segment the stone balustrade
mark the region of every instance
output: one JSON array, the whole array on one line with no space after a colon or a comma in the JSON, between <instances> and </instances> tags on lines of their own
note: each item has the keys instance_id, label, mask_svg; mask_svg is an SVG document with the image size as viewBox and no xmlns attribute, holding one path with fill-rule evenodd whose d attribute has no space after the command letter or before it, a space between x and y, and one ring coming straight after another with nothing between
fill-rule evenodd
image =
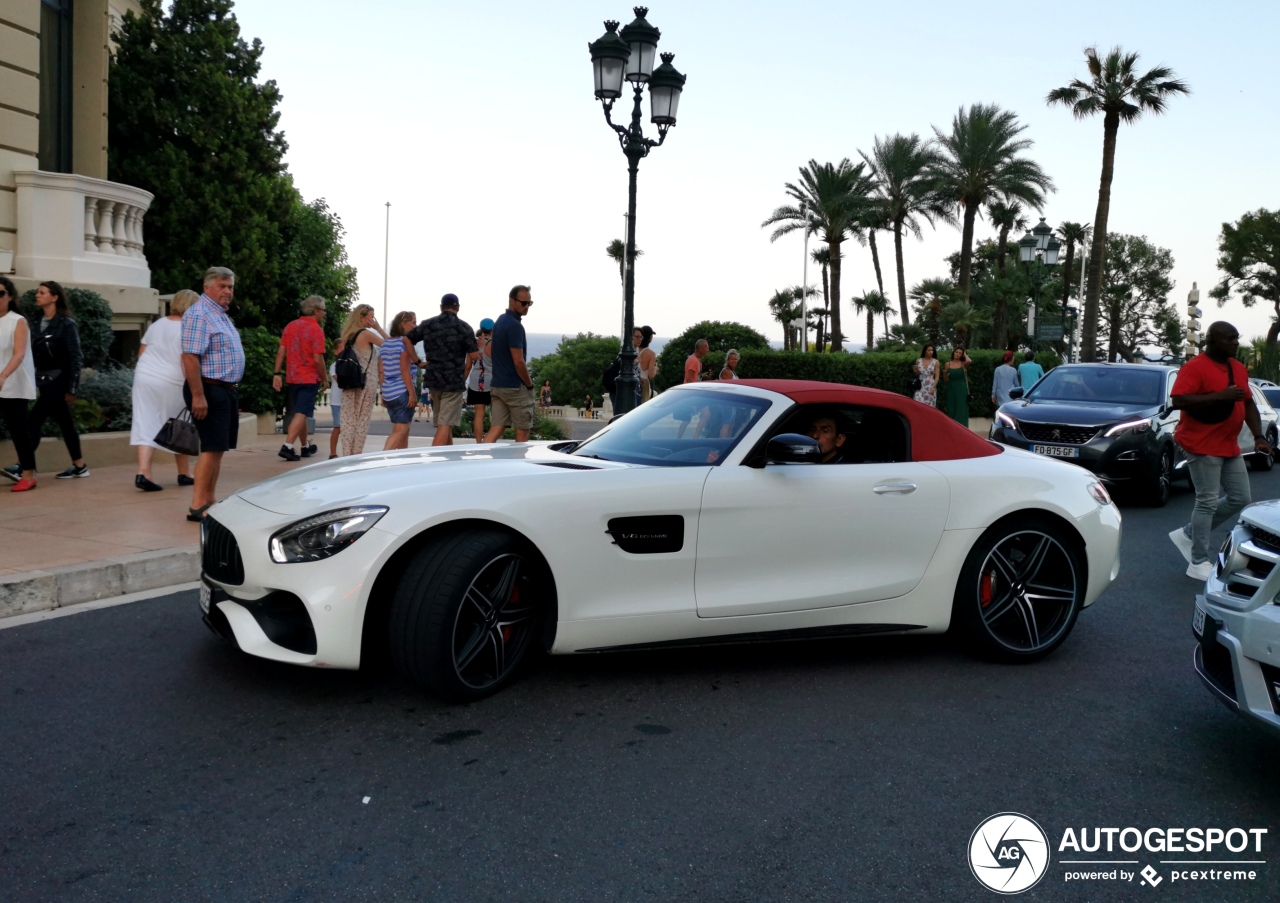
<instances>
[{"instance_id":1,"label":"stone balustrade","mask_svg":"<svg viewBox=\"0 0 1280 903\"><path fill-rule=\"evenodd\" d=\"M78 175L32 171L14 172L17 197L17 236L14 267L17 276L79 284L150 287L150 271L144 254L143 221L154 195L136 187Z\"/></svg>"}]
</instances>

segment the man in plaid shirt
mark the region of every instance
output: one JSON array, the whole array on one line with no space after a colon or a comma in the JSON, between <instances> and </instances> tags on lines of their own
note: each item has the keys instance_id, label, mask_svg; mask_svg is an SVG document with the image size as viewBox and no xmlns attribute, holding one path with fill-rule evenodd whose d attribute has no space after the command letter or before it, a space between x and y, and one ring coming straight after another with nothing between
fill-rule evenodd
<instances>
[{"instance_id":1,"label":"man in plaid shirt","mask_svg":"<svg viewBox=\"0 0 1280 903\"><path fill-rule=\"evenodd\" d=\"M216 500L216 488L223 452L236 447L239 415L237 385L245 371L245 355L239 334L227 313L234 294L234 273L225 267L211 267L205 272L202 297L183 314L181 339L182 365L185 378L184 399L191 410L200 440L200 453L194 473L193 500L187 516L187 520L199 522Z\"/></svg>"}]
</instances>

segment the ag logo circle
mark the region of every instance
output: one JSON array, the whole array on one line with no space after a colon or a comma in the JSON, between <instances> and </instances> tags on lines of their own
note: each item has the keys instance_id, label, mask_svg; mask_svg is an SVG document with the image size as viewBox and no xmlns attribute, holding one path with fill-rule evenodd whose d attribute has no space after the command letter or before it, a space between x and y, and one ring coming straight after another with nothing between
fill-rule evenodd
<instances>
[{"instance_id":1,"label":"ag logo circle","mask_svg":"<svg viewBox=\"0 0 1280 903\"><path fill-rule=\"evenodd\" d=\"M974 876L986 887L1001 894L1017 894L1029 889L1039 882L1047 870L1049 859L1049 846L1046 834L1034 820L1017 813L1007 812L995 815L982 822L972 834L968 850L969 863Z\"/></svg>"}]
</instances>

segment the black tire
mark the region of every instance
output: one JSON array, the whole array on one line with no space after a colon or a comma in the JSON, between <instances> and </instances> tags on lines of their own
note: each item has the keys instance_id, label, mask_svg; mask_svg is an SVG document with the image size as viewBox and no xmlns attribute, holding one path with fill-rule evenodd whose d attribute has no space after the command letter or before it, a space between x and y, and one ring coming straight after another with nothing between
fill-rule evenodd
<instances>
[{"instance_id":1,"label":"black tire","mask_svg":"<svg viewBox=\"0 0 1280 903\"><path fill-rule=\"evenodd\" d=\"M470 701L486 697L510 682L527 655L537 633L547 587L542 566L516 536L497 530L476 528L434 541L419 551L406 570L392 600L389 628L390 654L397 671L434 694L451 701Z\"/></svg>"},{"instance_id":2,"label":"black tire","mask_svg":"<svg viewBox=\"0 0 1280 903\"><path fill-rule=\"evenodd\" d=\"M953 624L975 652L984 657L1012 663L1032 662L1046 656L1060 645L1072 629L1080 611L1086 587L1086 568L1082 555L1066 529L1032 515L1006 520L985 532L968 555L957 584L953 606Z\"/></svg>"},{"instance_id":3,"label":"black tire","mask_svg":"<svg viewBox=\"0 0 1280 903\"><path fill-rule=\"evenodd\" d=\"M1173 475L1173 451L1171 447L1166 446L1162 452L1156 466L1156 472L1149 482L1144 494L1146 503L1152 507L1162 508L1166 505L1170 498Z\"/></svg>"},{"instance_id":4,"label":"black tire","mask_svg":"<svg viewBox=\"0 0 1280 903\"><path fill-rule=\"evenodd\" d=\"M1267 432L1267 440L1272 449L1272 453L1273 461L1280 462L1280 435L1274 427Z\"/></svg>"}]
</instances>

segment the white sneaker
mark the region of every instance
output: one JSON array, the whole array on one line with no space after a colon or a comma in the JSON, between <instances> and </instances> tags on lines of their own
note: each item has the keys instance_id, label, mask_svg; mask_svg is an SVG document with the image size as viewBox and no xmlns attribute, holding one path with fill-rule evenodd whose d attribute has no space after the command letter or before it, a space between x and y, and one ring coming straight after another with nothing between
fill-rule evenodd
<instances>
[{"instance_id":1,"label":"white sneaker","mask_svg":"<svg viewBox=\"0 0 1280 903\"><path fill-rule=\"evenodd\" d=\"M1190 564L1186 571L1186 575L1191 578L1200 582L1205 582L1213 574L1214 570L1213 563L1209 561L1205 561L1198 564Z\"/></svg>"},{"instance_id":2,"label":"white sneaker","mask_svg":"<svg viewBox=\"0 0 1280 903\"><path fill-rule=\"evenodd\" d=\"M1186 533L1183 527L1180 527L1168 534L1169 538L1178 549L1189 564L1192 562L1192 539Z\"/></svg>"}]
</instances>

